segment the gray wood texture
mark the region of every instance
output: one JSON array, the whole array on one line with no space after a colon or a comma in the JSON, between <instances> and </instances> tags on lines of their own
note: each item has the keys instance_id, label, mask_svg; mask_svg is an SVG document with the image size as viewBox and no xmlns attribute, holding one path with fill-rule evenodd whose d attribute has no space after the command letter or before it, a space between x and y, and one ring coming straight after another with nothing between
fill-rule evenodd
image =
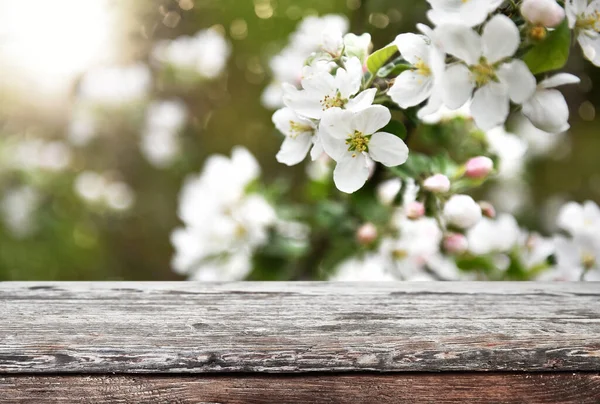
<instances>
[{"instance_id":1,"label":"gray wood texture","mask_svg":"<svg viewBox=\"0 0 600 404\"><path fill-rule=\"evenodd\" d=\"M374 284L288 283L238 283L228 284L107 282L102 283L0 283L0 371L3 375L26 373L171 373L176 374L254 372L278 373L375 371L380 372L461 371L600 371L600 285L596 283L400 283Z\"/></svg>"},{"instance_id":2,"label":"gray wood texture","mask_svg":"<svg viewBox=\"0 0 600 404\"><path fill-rule=\"evenodd\" d=\"M597 404L600 400L600 375L587 373L498 374L499 373L432 373L316 375L278 376L256 375L184 377L140 375L130 376L25 376L0 377L0 403L72 403L115 404L124 403L235 404L286 403L291 404L328 403L376 404L383 403L480 404L484 403L505 404Z\"/></svg>"}]
</instances>

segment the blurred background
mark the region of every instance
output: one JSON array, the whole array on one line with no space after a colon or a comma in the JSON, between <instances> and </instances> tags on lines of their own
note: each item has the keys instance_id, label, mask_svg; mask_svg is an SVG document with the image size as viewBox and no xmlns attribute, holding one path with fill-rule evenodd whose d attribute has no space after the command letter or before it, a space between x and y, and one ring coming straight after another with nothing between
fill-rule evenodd
<instances>
[{"instance_id":1,"label":"blurred background","mask_svg":"<svg viewBox=\"0 0 600 404\"><path fill-rule=\"evenodd\" d=\"M348 17L351 33L371 32L375 49L384 46L401 32L413 31L416 22L425 22L426 2L387 0L177 0L161 1L107 0L0 0L0 280L158 280L181 279L169 268L173 252L168 236L179 223L177 216L178 193L186 176L199 171L205 158L212 153L229 153L233 145L244 145L258 157L267 183L283 176L298 185L305 176L303 167L288 168L274 161L281 139L271 124L272 111L262 106L261 95L271 80L270 59L286 45L289 36L303 17L336 13ZM575 47L568 70L582 78L581 84L563 89L570 106L572 128L567 135L539 141L542 152L529 154L527 169L484 190L500 210L513 212L529 227L545 233L552 230L549 219L564 200L600 200L600 139L595 109L600 105L600 71L584 61ZM226 62L224 69L207 63L201 73L171 68L171 62L184 60L208 48ZM209 28L226 39L223 43L198 35L196 44L210 44L195 50L190 37ZM177 39L180 50L164 42Z\"/></svg>"}]
</instances>

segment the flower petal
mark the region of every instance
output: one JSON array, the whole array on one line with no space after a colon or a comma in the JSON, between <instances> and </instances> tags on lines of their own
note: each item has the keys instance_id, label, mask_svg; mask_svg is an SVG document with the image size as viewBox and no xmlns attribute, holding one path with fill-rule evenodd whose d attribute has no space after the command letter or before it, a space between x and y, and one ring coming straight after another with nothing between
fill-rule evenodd
<instances>
[{"instance_id":1,"label":"flower petal","mask_svg":"<svg viewBox=\"0 0 600 404\"><path fill-rule=\"evenodd\" d=\"M325 153L335 161L340 161L344 155L348 153L348 147L346 144L344 139L335 138L326 133L323 132L319 135L320 143ZM316 156L312 155L310 156L314 158Z\"/></svg>"},{"instance_id":2,"label":"flower petal","mask_svg":"<svg viewBox=\"0 0 600 404\"><path fill-rule=\"evenodd\" d=\"M282 143L280 151L277 153L276 158L278 162L291 166L299 163L304 160L312 144L312 135L305 133L303 133L293 138L288 136Z\"/></svg>"},{"instance_id":3,"label":"flower petal","mask_svg":"<svg viewBox=\"0 0 600 404\"><path fill-rule=\"evenodd\" d=\"M330 108L324 112L319 127L320 132L325 133L330 136L337 139L345 139L354 132L355 128L352 124L352 117L354 113L351 111L343 110L339 108Z\"/></svg>"},{"instance_id":4,"label":"flower petal","mask_svg":"<svg viewBox=\"0 0 600 404\"><path fill-rule=\"evenodd\" d=\"M420 61L428 61L429 57L429 46L425 37L424 36L411 33L399 34L395 39L394 43L397 47L402 57L411 64L414 65Z\"/></svg>"},{"instance_id":5,"label":"flower petal","mask_svg":"<svg viewBox=\"0 0 600 404\"><path fill-rule=\"evenodd\" d=\"M475 122L478 127L483 130L489 130L504 123L509 113L509 97L504 86L499 83L491 82L476 91L473 98L471 106L471 112Z\"/></svg>"},{"instance_id":6,"label":"flower petal","mask_svg":"<svg viewBox=\"0 0 600 404\"><path fill-rule=\"evenodd\" d=\"M408 70L401 73L395 80L394 84L390 89L388 94L394 102L404 109L417 105L426 100L431 95L433 87L433 79L431 76L427 76L412 70Z\"/></svg>"},{"instance_id":7,"label":"flower petal","mask_svg":"<svg viewBox=\"0 0 600 404\"><path fill-rule=\"evenodd\" d=\"M281 108L274 113L272 117L272 121L276 127L280 132L286 136L295 136L299 134L297 130L292 130L291 124L293 123L300 126L306 131L300 133L305 133L310 134L314 133L314 124L309 120L298 116L292 109L288 108Z\"/></svg>"},{"instance_id":8,"label":"flower petal","mask_svg":"<svg viewBox=\"0 0 600 404\"><path fill-rule=\"evenodd\" d=\"M348 110L356 112L364 109L372 105L378 89L372 88L363 91L358 94L353 98L348 101L345 107Z\"/></svg>"},{"instance_id":9,"label":"flower petal","mask_svg":"<svg viewBox=\"0 0 600 404\"><path fill-rule=\"evenodd\" d=\"M398 137L392 134L384 132L376 132L371 138L369 142L369 155L372 159L381 163L389 167L399 166L407 161L409 150L404 141Z\"/></svg>"},{"instance_id":10,"label":"flower petal","mask_svg":"<svg viewBox=\"0 0 600 404\"><path fill-rule=\"evenodd\" d=\"M356 154L354 158L351 153L346 153L335 167L333 176L336 187L341 191L347 193L353 193L362 187L368 179L370 171L367 164L366 158L363 153Z\"/></svg>"},{"instance_id":11,"label":"flower petal","mask_svg":"<svg viewBox=\"0 0 600 404\"><path fill-rule=\"evenodd\" d=\"M340 93L342 98L347 99L358 92L362 83L363 75L362 64L358 58L352 57L345 62L345 69L338 69L335 79L336 86Z\"/></svg>"},{"instance_id":12,"label":"flower petal","mask_svg":"<svg viewBox=\"0 0 600 404\"><path fill-rule=\"evenodd\" d=\"M443 106L442 93L439 91L434 91L430 97L427 102L417 113L417 117L422 120L432 114L436 113ZM429 122L423 121L427 124Z\"/></svg>"},{"instance_id":13,"label":"flower petal","mask_svg":"<svg viewBox=\"0 0 600 404\"><path fill-rule=\"evenodd\" d=\"M578 41L586 58L592 62L595 66L600 66L600 36L590 37L584 33L577 36Z\"/></svg>"},{"instance_id":14,"label":"flower petal","mask_svg":"<svg viewBox=\"0 0 600 404\"><path fill-rule=\"evenodd\" d=\"M351 124L351 128L359 131L366 135L371 135L389 123L391 116L389 109L381 105L373 105L361 111L353 113L351 117L352 122ZM345 133L349 134L353 133L353 131Z\"/></svg>"},{"instance_id":15,"label":"flower petal","mask_svg":"<svg viewBox=\"0 0 600 404\"><path fill-rule=\"evenodd\" d=\"M555 133L563 132L569 128L568 120L569 114L568 106L564 97L561 92L555 89L537 90L533 97L523 104L522 112L531 122L534 126L546 132Z\"/></svg>"},{"instance_id":16,"label":"flower petal","mask_svg":"<svg viewBox=\"0 0 600 404\"><path fill-rule=\"evenodd\" d=\"M532 96L536 89L536 82L535 78L525 63L520 60L514 60L509 63L502 64L497 70L496 72L499 79L503 84L507 86L508 93L512 101L517 104L521 104Z\"/></svg>"},{"instance_id":17,"label":"flower petal","mask_svg":"<svg viewBox=\"0 0 600 404\"><path fill-rule=\"evenodd\" d=\"M562 85L573 84L578 84L581 80L576 76L572 74L566 73L559 73L555 75L548 78L544 80L539 83L539 87L547 89L550 88L554 88Z\"/></svg>"},{"instance_id":18,"label":"flower petal","mask_svg":"<svg viewBox=\"0 0 600 404\"><path fill-rule=\"evenodd\" d=\"M309 118L319 119L323 112L322 106L317 98L313 97L310 93L305 90L298 90L293 86L286 83L283 84L284 94L283 100L285 105L293 110L297 113Z\"/></svg>"},{"instance_id":19,"label":"flower petal","mask_svg":"<svg viewBox=\"0 0 600 404\"><path fill-rule=\"evenodd\" d=\"M511 19L503 15L495 15L484 27L482 36L483 54L489 63L495 63L503 59L514 55L520 44L520 36L518 28Z\"/></svg>"},{"instance_id":20,"label":"flower petal","mask_svg":"<svg viewBox=\"0 0 600 404\"><path fill-rule=\"evenodd\" d=\"M314 161L318 159L324 152L323 143L322 145L321 137L316 135L313 139L314 144L310 152L311 160Z\"/></svg>"},{"instance_id":21,"label":"flower petal","mask_svg":"<svg viewBox=\"0 0 600 404\"><path fill-rule=\"evenodd\" d=\"M463 25L440 25L434 31L436 39L440 42L444 51L449 54L457 57L470 65L477 64L482 54L482 45L480 36L473 30Z\"/></svg>"},{"instance_id":22,"label":"flower petal","mask_svg":"<svg viewBox=\"0 0 600 404\"><path fill-rule=\"evenodd\" d=\"M442 80L443 102L448 108L453 109L459 108L469 100L475 87L475 84L471 73L467 67L461 64L456 64L449 67L444 73Z\"/></svg>"}]
</instances>

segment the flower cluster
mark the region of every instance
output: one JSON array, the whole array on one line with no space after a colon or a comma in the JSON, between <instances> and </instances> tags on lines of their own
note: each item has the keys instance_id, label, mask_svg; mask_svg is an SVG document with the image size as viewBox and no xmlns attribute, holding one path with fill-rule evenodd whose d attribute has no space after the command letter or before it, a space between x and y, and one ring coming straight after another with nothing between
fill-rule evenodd
<instances>
[{"instance_id":1,"label":"flower cluster","mask_svg":"<svg viewBox=\"0 0 600 404\"><path fill-rule=\"evenodd\" d=\"M433 26L417 24L418 33L401 33L389 44L371 53L370 35L345 34L343 20L325 17L319 29L305 30L317 20L305 21L287 49L273 59L272 65L291 69L284 72L274 67L276 88L267 89L268 106L280 106L271 119L284 138L276 159L286 165L298 165L310 154L309 176L315 181L326 185L333 165L333 185L344 193L359 195L342 201L338 221L349 220L350 211L369 209L355 217L355 241L364 250L358 255L349 251L331 273L331 279L343 280L434 279L592 279L597 275L600 221L598 207L593 203L566 205L559 215L558 226L570 236L544 237L521 227L513 215L497 212L491 202L475 200L469 192L492 180L489 196L504 194L500 187L509 187L519 194L526 158L550 152L569 127L569 110L564 96L556 87L579 83L579 77L559 71L567 62L572 34L576 36L586 58L599 66L600 10L596 2L569 0L562 5L553 0L527 0L509 3L499 0L427 0L431 7L427 15ZM442 140L426 139L431 124L438 131L463 140L455 146L431 147ZM420 145L415 152L410 142Z\"/></svg>"},{"instance_id":2,"label":"flower cluster","mask_svg":"<svg viewBox=\"0 0 600 404\"><path fill-rule=\"evenodd\" d=\"M191 279L208 281L227 280L239 280L245 278L251 270L251 258L254 250L267 242L269 229L276 223L276 215L274 209L260 194L251 190L252 184L260 175L260 167L249 151L241 147L236 147L232 152L231 158L219 155L211 156L206 162L203 170L199 176L189 178L184 185L180 197L179 217L186 226L173 231L171 239L176 251L173 261L173 268L179 273L189 275Z\"/></svg>"}]
</instances>

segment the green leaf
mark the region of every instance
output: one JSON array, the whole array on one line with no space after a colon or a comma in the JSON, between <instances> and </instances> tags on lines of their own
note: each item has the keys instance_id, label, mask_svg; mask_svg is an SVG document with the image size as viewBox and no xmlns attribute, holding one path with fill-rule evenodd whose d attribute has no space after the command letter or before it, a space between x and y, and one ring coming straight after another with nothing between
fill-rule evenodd
<instances>
[{"instance_id":1,"label":"green leaf","mask_svg":"<svg viewBox=\"0 0 600 404\"><path fill-rule=\"evenodd\" d=\"M377 76L382 78L391 77L395 77L403 72L412 68L412 66L407 64L399 64L389 63L384 66L377 72Z\"/></svg>"},{"instance_id":2,"label":"green leaf","mask_svg":"<svg viewBox=\"0 0 600 404\"><path fill-rule=\"evenodd\" d=\"M369 71L373 74L377 73L378 70L385 65L388 61L398 50L395 45L390 45L375 52L368 57L367 62L367 67Z\"/></svg>"},{"instance_id":3,"label":"green leaf","mask_svg":"<svg viewBox=\"0 0 600 404\"><path fill-rule=\"evenodd\" d=\"M523 59L533 74L538 74L562 68L567 62L569 54L571 39L571 35L566 18L554 31L548 33L547 37L543 41L536 45L524 55Z\"/></svg>"},{"instance_id":4,"label":"green leaf","mask_svg":"<svg viewBox=\"0 0 600 404\"><path fill-rule=\"evenodd\" d=\"M405 139L407 135L407 131L406 128L403 123L400 122L395 120L391 120L387 125L380 130L381 132L385 132L393 134L402 139Z\"/></svg>"}]
</instances>

